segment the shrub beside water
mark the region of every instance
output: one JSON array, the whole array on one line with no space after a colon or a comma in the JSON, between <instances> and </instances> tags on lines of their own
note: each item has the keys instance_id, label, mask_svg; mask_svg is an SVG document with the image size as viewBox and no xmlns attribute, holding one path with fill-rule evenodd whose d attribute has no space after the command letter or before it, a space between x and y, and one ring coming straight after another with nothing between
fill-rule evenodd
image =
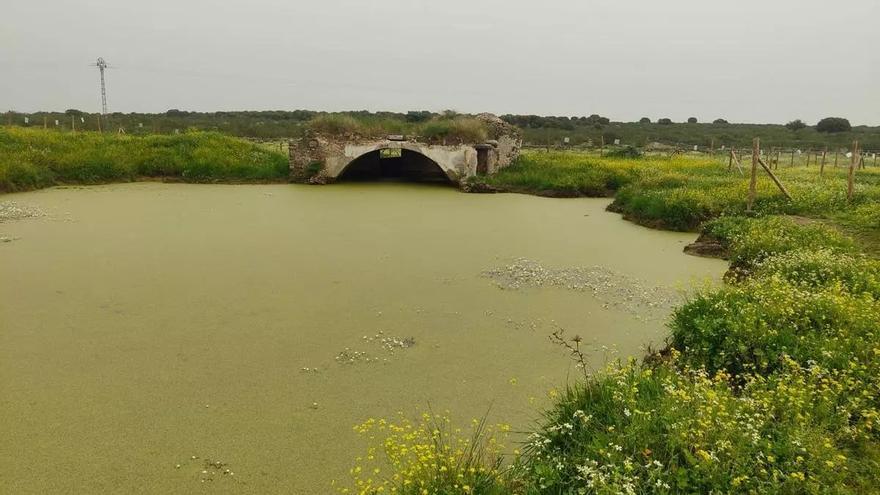
<instances>
[{"instance_id":1,"label":"shrub beside water","mask_svg":"<svg viewBox=\"0 0 880 495\"><path fill-rule=\"evenodd\" d=\"M503 464L504 442L510 430L507 424L487 424L486 418L474 419L468 427L463 428L456 426L448 415L435 414L426 412L414 421L402 416L390 420L370 418L353 429L370 442L365 455L357 457L350 473L353 484L341 483L336 492L344 494L355 493L361 495L384 493L394 493L403 495L456 494L506 495L510 493L509 488L511 466Z\"/></svg>"}]
</instances>

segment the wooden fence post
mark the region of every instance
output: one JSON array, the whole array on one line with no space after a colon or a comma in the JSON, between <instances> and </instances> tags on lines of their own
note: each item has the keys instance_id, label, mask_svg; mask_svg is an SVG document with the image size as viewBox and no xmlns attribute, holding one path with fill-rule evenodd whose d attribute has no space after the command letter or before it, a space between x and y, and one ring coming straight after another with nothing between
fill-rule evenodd
<instances>
[{"instance_id":1,"label":"wooden fence post","mask_svg":"<svg viewBox=\"0 0 880 495\"><path fill-rule=\"evenodd\" d=\"M600 152L600 156L601 158L604 154L604 145L605 147L604 135L602 135L600 136L601 140Z\"/></svg>"},{"instance_id":2,"label":"wooden fence post","mask_svg":"<svg viewBox=\"0 0 880 495\"><path fill-rule=\"evenodd\" d=\"M854 141L852 151L852 158L849 169L848 173L847 194L847 198L850 203L853 197L854 187L854 178L855 168L859 159L858 141Z\"/></svg>"},{"instance_id":3,"label":"wooden fence post","mask_svg":"<svg viewBox=\"0 0 880 495\"><path fill-rule=\"evenodd\" d=\"M748 196L747 212L751 212L754 203L756 192L757 170L760 148L760 139L756 137L753 140L751 173Z\"/></svg>"},{"instance_id":4,"label":"wooden fence post","mask_svg":"<svg viewBox=\"0 0 880 495\"><path fill-rule=\"evenodd\" d=\"M735 163L740 174L740 175L744 176L744 172L743 172L741 163L735 152L735 150L731 149L730 151L732 159L733 159L733 163Z\"/></svg>"},{"instance_id":5,"label":"wooden fence post","mask_svg":"<svg viewBox=\"0 0 880 495\"><path fill-rule=\"evenodd\" d=\"M820 175L824 175L824 168L826 160L827 150L827 146L823 149L822 156L822 157L820 169Z\"/></svg>"},{"instance_id":6,"label":"wooden fence post","mask_svg":"<svg viewBox=\"0 0 880 495\"><path fill-rule=\"evenodd\" d=\"M774 183L788 200L793 200L790 194L781 182L772 171L770 167L759 157L758 162L767 173L770 177Z\"/></svg>"},{"instance_id":7,"label":"wooden fence post","mask_svg":"<svg viewBox=\"0 0 880 495\"><path fill-rule=\"evenodd\" d=\"M793 148L791 152L790 167L793 167L794 165L794 161L795 151Z\"/></svg>"},{"instance_id":8,"label":"wooden fence post","mask_svg":"<svg viewBox=\"0 0 880 495\"><path fill-rule=\"evenodd\" d=\"M838 166L839 148L838 146L835 150L834 165L835 168L839 167Z\"/></svg>"}]
</instances>

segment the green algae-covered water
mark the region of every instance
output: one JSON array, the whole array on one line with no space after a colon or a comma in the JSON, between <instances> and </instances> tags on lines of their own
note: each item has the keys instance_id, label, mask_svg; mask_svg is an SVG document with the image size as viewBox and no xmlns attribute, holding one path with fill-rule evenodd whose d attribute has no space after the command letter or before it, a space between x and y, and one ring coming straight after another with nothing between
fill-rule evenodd
<instances>
[{"instance_id":1,"label":"green algae-covered water","mask_svg":"<svg viewBox=\"0 0 880 495\"><path fill-rule=\"evenodd\" d=\"M363 447L351 426L367 418L445 409L462 424L489 411L490 421L510 423L515 431L529 428L547 402L549 393L580 373L546 337L558 327L592 345L595 367L608 358L640 354L646 345L662 343L665 317L681 289L721 277L725 263L681 254L694 235L655 231L635 226L604 210L608 199L551 199L519 195L467 195L448 188L399 184L358 184L317 187L282 185L241 186L142 183L55 189L1 196L0 201L39 213L0 223L0 296L0 493L330 493L330 480L345 480L348 468ZM224 468L210 471L204 459L221 460Z\"/></svg>"}]
</instances>

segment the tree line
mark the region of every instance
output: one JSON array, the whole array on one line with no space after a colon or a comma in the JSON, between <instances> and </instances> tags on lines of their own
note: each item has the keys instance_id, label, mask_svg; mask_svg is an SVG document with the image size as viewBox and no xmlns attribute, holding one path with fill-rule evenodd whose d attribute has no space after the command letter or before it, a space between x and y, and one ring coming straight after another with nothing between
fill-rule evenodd
<instances>
[{"instance_id":1,"label":"tree line","mask_svg":"<svg viewBox=\"0 0 880 495\"><path fill-rule=\"evenodd\" d=\"M711 147L749 146L753 137L758 136L769 146L793 148L821 148L825 146L847 146L857 138L865 150L880 150L880 127L852 126L845 117L828 117L811 126L799 119L784 124L738 124L719 117L710 123L701 123L693 116L685 122L675 122L669 118L652 119L646 116L635 122L614 122L610 118L596 114L585 116L551 116L504 114L502 120L522 128L525 142L536 145L611 145L618 141L623 145L640 146L656 142L670 145ZM114 112L103 117L76 109L69 109L62 112L6 113L6 124L33 127L45 127L63 130L98 130L139 134L169 134L196 130L215 131L235 136L264 139L294 138L303 135L308 121L330 112L307 110L230 111L202 112L172 109L159 113L128 113ZM373 112L362 110L338 113L363 120L414 123L426 122L438 117L457 116L455 111L434 112L426 110L413 110L405 112Z\"/></svg>"}]
</instances>

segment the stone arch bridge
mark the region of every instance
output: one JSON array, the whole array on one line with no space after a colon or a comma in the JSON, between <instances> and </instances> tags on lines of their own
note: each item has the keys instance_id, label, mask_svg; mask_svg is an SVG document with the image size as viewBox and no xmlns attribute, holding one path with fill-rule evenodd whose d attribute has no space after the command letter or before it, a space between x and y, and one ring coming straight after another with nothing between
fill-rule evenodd
<instances>
[{"instance_id":1,"label":"stone arch bridge","mask_svg":"<svg viewBox=\"0 0 880 495\"><path fill-rule=\"evenodd\" d=\"M454 143L432 142L413 137L394 135L377 138L366 138L352 135L334 136L310 134L289 143L289 159L291 180L299 182L326 183L341 180L373 179L390 178L425 181L447 181L458 185L468 177L492 173L511 164L517 158L522 142L518 130L490 114L482 114L478 117L486 123L491 139L477 143Z\"/></svg>"}]
</instances>

